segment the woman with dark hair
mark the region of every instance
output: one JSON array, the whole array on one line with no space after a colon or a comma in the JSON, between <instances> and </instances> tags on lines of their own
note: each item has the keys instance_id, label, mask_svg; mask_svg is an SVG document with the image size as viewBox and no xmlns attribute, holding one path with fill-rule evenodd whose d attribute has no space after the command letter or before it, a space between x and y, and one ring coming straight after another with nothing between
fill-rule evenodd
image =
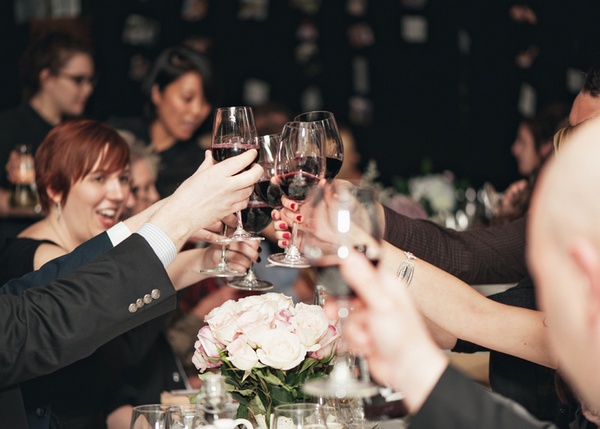
<instances>
[{"instance_id":1,"label":"woman with dark hair","mask_svg":"<svg viewBox=\"0 0 600 429\"><path fill-rule=\"evenodd\" d=\"M20 76L22 81L23 97L22 101L17 107L0 112L0 165L6 165L8 172L11 163L18 162L18 155L13 150L16 144L30 146L33 154L52 127L66 118L78 117L82 115L95 83L92 49L87 43L67 33L50 33L31 41L21 56L20 65ZM19 222L15 224L6 224L4 233L14 235L32 222ZM0 188L8 189L11 185L10 180L6 175L0 173ZM1 192L0 207L8 207L8 192Z\"/></svg>"},{"instance_id":2,"label":"woman with dark hair","mask_svg":"<svg viewBox=\"0 0 600 429\"><path fill-rule=\"evenodd\" d=\"M114 118L109 121L115 128L128 130L134 133L138 139L147 142L160 157L160 163L156 185L161 197L169 196L185 178L195 171L203 158L203 151L198 144L198 130L208 117L215 102L214 86L214 78L211 64L207 57L187 47L179 46L167 48L159 55L153 64L143 86L145 100L143 119L124 119Z\"/></svg>"}]
</instances>

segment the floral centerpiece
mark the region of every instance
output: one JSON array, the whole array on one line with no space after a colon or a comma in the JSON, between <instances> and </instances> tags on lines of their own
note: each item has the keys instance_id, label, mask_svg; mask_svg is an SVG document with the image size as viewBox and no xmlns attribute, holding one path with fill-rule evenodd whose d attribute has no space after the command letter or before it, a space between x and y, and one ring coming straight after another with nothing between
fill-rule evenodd
<instances>
[{"instance_id":1,"label":"floral centerpiece","mask_svg":"<svg viewBox=\"0 0 600 429\"><path fill-rule=\"evenodd\" d=\"M228 390L239 404L237 417L254 418L259 426L267 427L273 407L284 403L305 402L309 400L301 390L301 386L305 381L317 377L325 377L331 369L331 361L335 354L340 331L328 320L321 306L300 303L294 304L291 298L279 293L268 293L261 295L249 296L236 301L230 300L210 312L205 318L206 325L200 329L192 361L200 373L218 368L226 380Z\"/></svg>"}]
</instances>

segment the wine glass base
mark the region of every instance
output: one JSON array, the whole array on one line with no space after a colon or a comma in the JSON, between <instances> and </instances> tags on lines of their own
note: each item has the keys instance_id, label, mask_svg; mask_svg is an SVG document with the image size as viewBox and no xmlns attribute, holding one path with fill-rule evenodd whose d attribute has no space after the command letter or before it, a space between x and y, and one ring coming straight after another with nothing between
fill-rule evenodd
<instances>
[{"instance_id":1,"label":"wine glass base","mask_svg":"<svg viewBox=\"0 0 600 429\"><path fill-rule=\"evenodd\" d=\"M245 278L241 279L238 279L227 282L228 286L232 287L236 289L251 291L262 291L271 290L274 286L273 284L267 281L261 280L249 280Z\"/></svg>"},{"instance_id":2,"label":"wine glass base","mask_svg":"<svg viewBox=\"0 0 600 429\"><path fill-rule=\"evenodd\" d=\"M246 272L240 272L232 269L228 267L223 267L219 265L217 267L209 269L204 269L198 270L198 274L204 274L216 277L226 278L227 277L238 277L245 276Z\"/></svg>"},{"instance_id":3,"label":"wine glass base","mask_svg":"<svg viewBox=\"0 0 600 429\"><path fill-rule=\"evenodd\" d=\"M278 254L273 254L268 257L268 261L272 264L277 266L293 268L307 268L311 267L309 260L305 257L301 255L296 256L292 257L284 253L276 253Z\"/></svg>"},{"instance_id":4,"label":"wine glass base","mask_svg":"<svg viewBox=\"0 0 600 429\"><path fill-rule=\"evenodd\" d=\"M376 396L379 392L379 387L373 383L352 379L345 380L341 382L335 381L330 378L307 381L302 385L302 389L306 394L317 397L330 398L362 398Z\"/></svg>"},{"instance_id":5,"label":"wine glass base","mask_svg":"<svg viewBox=\"0 0 600 429\"><path fill-rule=\"evenodd\" d=\"M233 236L225 238L215 240L216 242L221 243L230 243L234 242L251 241L261 241L265 239L265 238L261 236L256 236L251 235L247 236Z\"/></svg>"}]
</instances>

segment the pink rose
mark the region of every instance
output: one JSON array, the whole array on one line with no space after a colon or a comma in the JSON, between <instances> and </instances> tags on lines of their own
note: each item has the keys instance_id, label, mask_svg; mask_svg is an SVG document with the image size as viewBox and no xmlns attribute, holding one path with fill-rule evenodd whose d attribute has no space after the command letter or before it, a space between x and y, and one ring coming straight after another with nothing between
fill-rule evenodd
<instances>
[{"instance_id":1,"label":"pink rose","mask_svg":"<svg viewBox=\"0 0 600 429\"><path fill-rule=\"evenodd\" d=\"M328 325L327 331L324 336L320 339L318 344L319 348L316 350L309 353L309 356L313 358L318 360L322 360L330 357L338 351L337 346L339 342L338 340L341 335L337 328L333 325Z\"/></svg>"},{"instance_id":2,"label":"pink rose","mask_svg":"<svg viewBox=\"0 0 600 429\"><path fill-rule=\"evenodd\" d=\"M234 339L236 335L240 333L237 322L237 314L240 309L238 303L232 300L228 300L220 306L211 310L205 318L205 322L209 325L215 338L219 340L219 342L225 345L230 343Z\"/></svg>"},{"instance_id":3,"label":"pink rose","mask_svg":"<svg viewBox=\"0 0 600 429\"><path fill-rule=\"evenodd\" d=\"M255 351L248 343L247 339L242 335L240 335L232 342L226 348L229 355L229 361L237 368L245 371L254 368L258 363L258 358Z\"/></svg>"},{"instance_id":4,"label":"pink rose","mask_svg":"<svg viewBox=\"0 0 600 429\"><path fill-rule=\"evenodd\" d=\"M205 326L199 330L198 337L198 341L195 342L195 350L192 361L198 370L202 372L209 368L218 368L221 364L219 350L222 346L214 337L209 327Z\"/></svg>"}]
</instances>

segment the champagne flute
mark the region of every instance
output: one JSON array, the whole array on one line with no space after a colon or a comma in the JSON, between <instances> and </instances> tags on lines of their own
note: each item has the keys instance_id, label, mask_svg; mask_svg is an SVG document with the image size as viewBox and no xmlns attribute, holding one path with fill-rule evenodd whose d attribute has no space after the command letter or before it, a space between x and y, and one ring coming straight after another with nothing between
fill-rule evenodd
<instances>
[{"instance_id":1,"label":"champagne flute","mask_svg":"<svg viewBox=\"0 0 600 429\"><path fill-rule=\"evenodd\" d=\"M215 115L212 138L212 150L213 158L218 162L237 155L251 149L259 149L258 140L252 109L247 106L235 106L218 108ZM240 211L236 212L237 220L237 225L235 230L231 237L217 240L219 242L225 242L255 240L263 240L264 238L250 233L244 230L242 216Z\"/></svg>"},{"instance_id":2,"label":"champagne flute","mask_svg":"<svg viewBox=\"0 0 600 429\"><path fill-rule=\"evenodd\" d=\"M270 217L271 207L259 197L254 191L251 196L247 207L241 211L244 224L249 232L255 234L259 233L271 223L271 215ZM254 271L254 261L250 261L250 266L246 274L243 278L228 281L228 285L237 289L256 291L265 291L273 288L273 284L267 281L258 279Z\"/></svg>"},{"instance_id":3,"label":"champagne flute","mask_svg":"<svg viewBox=\"0 0 600 429\"><path fill-rule=\"evenodd\" d=\"M324 286L327 292L327 300L334 300L337 304L342 334L344 329L344 323L350 311L350 301L356 296L340 275L338 267L340 262L349 255L350 249L356 249L363 253L373 264L377 264L381 248L382 232L377 213L375 192L373 188L356 186L346 181L334 181L313 190L307 202L305 233L303 237L303 252L317 271L317 284ZM303 390L308 394L321 397L358 398L374 396L379 393L379 387L371 381L365 361L349 354L336 357L331 374L325 379L311 380L303 385Z\"/></svg>"},{"instance_id":4,"label":"champagne flute","mask_svg":"<svg viewBox=\"0 0 600 429\"><path fill-rule=\"evenodd\" d=\"M326 161L326 167L325 178L331 180L337 176L342 166L344 155L344 150L343 143L337 125L335 118L332 112L326 111L310 111L296 116L293 120L304 122L313 122L319 124L323 127L325 139L324 150Z\"/></svg>"},{"instance_id":5,"label":"champagne flute","mask_svg":"<svg viewBox=\"0 0 600 429\"><path fill-rule=\"evenodd\" d=\"M283 193L299 205L304 201L312 187L316 186L323 177L325 170L323 148L324 139L322 126L316 123L291 121L284 126L279 147L274 165L275 175L271 180L280 186ZM310 266L307 258L301 254L296 244L298 225L296 221L293 222L291 243L286 248L284 252L270 255L268 261L275 265L296 268L306 268Z\"/></svg>"}]
</instances>

